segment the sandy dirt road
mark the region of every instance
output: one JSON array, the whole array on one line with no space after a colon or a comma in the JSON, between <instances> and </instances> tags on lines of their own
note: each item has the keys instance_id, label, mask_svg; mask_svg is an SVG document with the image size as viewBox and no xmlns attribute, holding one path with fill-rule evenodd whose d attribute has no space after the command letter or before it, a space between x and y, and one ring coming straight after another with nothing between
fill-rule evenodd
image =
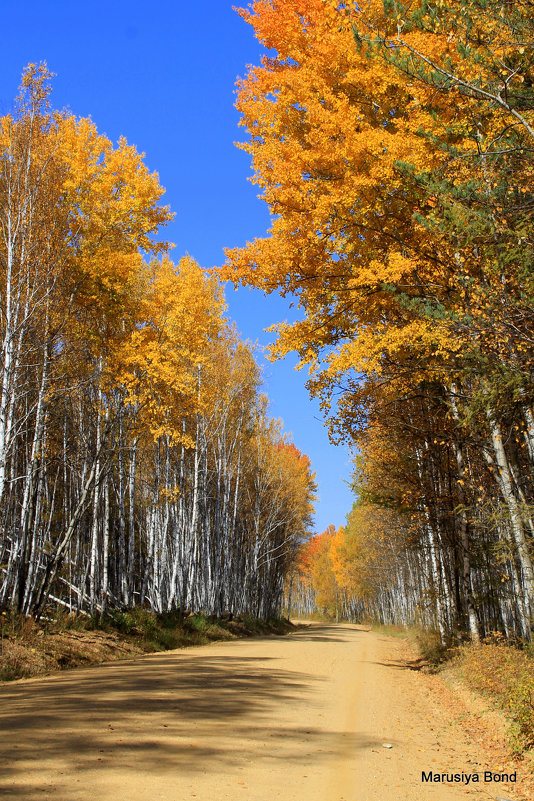
<instances>
[{"instance_id":1,"label":"sandy dirt road","mask_svg":"<svg viewBox=\"0 0 534 801\"><path fill-rule=\"evenodd\" d=\"M312 625L287 636L217 643L203 648L175 651L0 686L0 798L11 801L249 801L445 801L511 797L504 788L481 784L466 787L421 784L421 771L473 772L482 769L475 744L470 746L443 710L429 699L421 676L398 661L398 641L348 625Z\"/></svg>"}]
</instances>

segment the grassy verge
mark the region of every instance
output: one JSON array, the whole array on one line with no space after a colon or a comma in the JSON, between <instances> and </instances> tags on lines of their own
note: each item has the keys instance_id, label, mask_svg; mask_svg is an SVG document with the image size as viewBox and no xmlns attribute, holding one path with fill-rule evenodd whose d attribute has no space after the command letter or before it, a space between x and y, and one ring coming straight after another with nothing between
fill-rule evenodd
<instances>
[{"instance_id":1,"label":"grassy verge","mask_svg":"<svg viewBox=\"0 0 534 801\"><path fill-rule=\"evenodd\" d=\"M3 613L0 617L0 681L7 681L49 673L78 666L134 657L141 654L205 644L219 640L228 640L258 635L283 634L295 628L285 620L261 621L249 616L225 616L220 619L195 613L183 618L177 613L156 614L144 609L133 609L125 611L112 611L102 619L59 614L54 620L37 625L33 620Z\"/></svg>"},{"instance_id":2,"label":"grassy verge","mask_svg":"<svg viewBox=\"0 0 534 801\"><path fill-rule=\"evenodd\" d=\"M371 623L370 627L372 631L389 636L404 639L408 636L408 632L405 626L399 625L389 624Z\"/></svg>"},{"instance_id":3,"label":"grassy verge","mask_svg":"<svg viewBox=\"0 0 534 801\"><path fill-rule=\"evenodd\" d=\"M464 682L470 687L483 695L491 702L501 708L509 722L508 735L508 743L514 753L521 755L534 748L534 652L532 645L526 648L515 647L508 644L498 634L478 645L470 644L459 648L456 660Z\"/></svg>"},{"instance_id":4,"label":"grassy verge","mask_svg":"<svg viewBox=\"0 0 534 801\"><path fill-rule=\"evenodd\" d=\"M534 759L534 644L526 645L522 643L512 644L497 633L478 644L468 643L455 647L443 646L436 632L411 627L408 631L408 639L417 649L425 663L426 671L437 672L443 667L465 686L485 698L490 708L500 710L508 721L507 746L515 755L520 757L527 755Z\"/></svg>"}]
</instances>

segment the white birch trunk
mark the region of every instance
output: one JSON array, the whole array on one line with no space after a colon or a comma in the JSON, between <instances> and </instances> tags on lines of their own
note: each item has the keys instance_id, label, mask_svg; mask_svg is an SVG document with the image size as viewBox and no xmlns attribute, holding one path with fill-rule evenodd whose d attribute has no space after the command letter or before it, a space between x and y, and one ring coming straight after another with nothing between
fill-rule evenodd
<instances>
[{"instance_id":1,"label":"white birch trunk","mask_svg":"<svg viewBox=\"0 0 534 801\"><path fill-rule=\"evenodd\" d=\"M513 481L506 454L499 425L493 417L488 412L488 420L490 427L491 439L497 472L496 478L509 513L512 533L522 570L528 601L528 610L529 618L532 618L534 607L534 570L528 542L525 533L520 506L515 495ZM493 467L493 461L488 453L484 451L488 463Z\"/></svg>"}]
</instances>

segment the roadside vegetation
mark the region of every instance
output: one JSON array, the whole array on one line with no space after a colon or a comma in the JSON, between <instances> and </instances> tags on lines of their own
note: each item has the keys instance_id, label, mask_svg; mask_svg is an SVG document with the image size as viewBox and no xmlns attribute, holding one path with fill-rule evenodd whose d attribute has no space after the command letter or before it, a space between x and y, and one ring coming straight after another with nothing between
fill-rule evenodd
<instances>
[{"instance_id":1,"label":"roadside vegetation","mask_svg":"<svg viewBox=\"0 0 534 801\"><path fill-rule=\"evenodd\" d=\"M468 686L484 695L489 701L501 708L510 723L507 735L509 745L515 754L524 754L530 751L534 761L534 651L531 645L527 647L513 647L498 635L479 644L470 644L460 647L457 652L456 661L463 679Z\"/></svg>"},{"instance_id":2,"label":"roadside vegetation","mask_svg":"<svg viewBox=\"0 0 534 801\"><path fill-rule=\"evenodd\" d=\"M295 628L286 620L262 620L246 615L226 615L220 618L203 614L155 613L149 610L137 608L129 610L108 612L103 618L76 615L60 614L53 620L44 620L36 623L34 619L11 613L1 614L0 665L0 682L46 674L74 667L136 657L143 654L201 645L216 641L263 635L283 635Z\"/></svg>"},{"instance_id":3,"label":"roadside vegetation","mask_svg":"<svg viewBox=\"0 0 534 801\"><path fill-rule=\"evenodd\" d=\"M532 644L519 640L514 643L508 641L499 633L493 633L479 643L468 642L448 648L443 645L438 632L426 629L420 626L397 626L372 623L372 630L393 637L404 637L419 657L418 669L439 674L444 671L465 686L484 698L488 706L501 712L507 721L506 746L514 756L530 760L534 771L534 649Z\"/></svg>"}]
</instances>

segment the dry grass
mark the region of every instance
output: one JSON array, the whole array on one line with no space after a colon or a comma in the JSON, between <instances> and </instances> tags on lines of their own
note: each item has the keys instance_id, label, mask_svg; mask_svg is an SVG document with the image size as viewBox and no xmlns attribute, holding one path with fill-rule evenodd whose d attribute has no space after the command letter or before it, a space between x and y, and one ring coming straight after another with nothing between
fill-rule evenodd
<instances>
[{"instance_id":1,"label":"dry grass","mask_svg":"<svg viewBox=\"0 0 534 801\"><path fill-rule=\"evenodd\" d=\"M512 646L504 641L501 635L496 634L479 645L472 644L460 647L457 659L463 678L467 685L481 693L501 708L510 722L508 733L509 744L515 753L522 754L534 748L534 660L531 650Z\"/></svg>"},{"instance_id":2,"label":"dry grass","mask_svg":"<svg viewBox=\"0 0 534 801\"><path fill-rule=\"evenodd\" d=\"M415 627L408 630L408 639L417 649L430 671L440 670L444 666L451 665L454 672L467 687L483 696L494 708L502 711L509 722L507 744L513 753L519 756L532 752L529 756L534 757L534 650L532 644L526 647L524 643L511 644L500 633L495 633L479 644L469 643L456 647L443 646L437 633Z\"/></svg>"},{"instance_id":3,"label":"dry grass","mask_svg":"<svg viewBox=\"0 0 534 801\"><path fill-rule=\"evenodd\" d=\"M211 618L199 614L189 615L183 619L177 614L157 615L142 608L110 613L103 621L85 617L60 616L39 626L31 619L3 613L0 617L0 681L7 681L45 674L82 665L95 664L119 659L130 658L146 653L205 644L212 641L233 639L263 634L285 634L294 627L286 621L259 621L249 617L226 616L222 619Z\"/></svg>"},{"instance_id":4,"label":"dry grass","mask_svg":"<svg viewBox=\"0 0 534 801\"><path fill-rule=\"evenodd\" d=\"M406 627L401 625L372 623L369 628L378 633L397 638L405 639L408 635Z\"/></svg>"}]
</instances>

